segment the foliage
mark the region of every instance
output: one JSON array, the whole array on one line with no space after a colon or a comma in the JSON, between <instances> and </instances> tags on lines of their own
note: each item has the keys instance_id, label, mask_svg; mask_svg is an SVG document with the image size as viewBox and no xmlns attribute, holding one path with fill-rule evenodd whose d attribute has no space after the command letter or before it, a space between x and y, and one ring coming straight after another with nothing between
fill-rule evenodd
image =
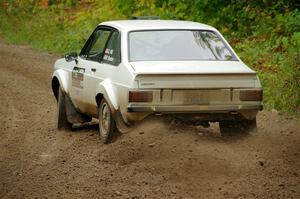
<instances>
[{"instance_id":1,"label":"foliage","mask_svg":"<svg viewBox=\"0 0 300 199\"><path fill-rule=\"evenodd\" d=\"M54 52L64 53L80 49L91 32L98 23L107 20L130 18L134 16L148 15L159 16L164 19L175 19L196 21L212 25L222 32L245 63L257 70L264 88L264 103L267 108L275 108L282 111L300 114L300 10L300 0L238 0L149 0L88 0L84 1L74 0L0 0L0 34L8 41L14 43L29 44L36 48Z\"/></svg>"}]
</instances>

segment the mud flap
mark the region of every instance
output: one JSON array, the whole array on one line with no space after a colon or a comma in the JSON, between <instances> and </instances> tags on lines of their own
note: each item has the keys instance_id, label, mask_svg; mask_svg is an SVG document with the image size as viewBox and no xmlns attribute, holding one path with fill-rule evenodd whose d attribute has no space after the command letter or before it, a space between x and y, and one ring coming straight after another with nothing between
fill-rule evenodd
<instances>
[{"instance_id":1,"label":"mud flap","mask_svg":"<svg viewBox=\"0 0 300 199\"><path fill-rule=\"evenodd\" d=\"M68 96L65 96L65 102L67 118L68 122L72 124L81 123L90 122L92 119L93 118L82 114L77 111L76 110L72 102Z\"/></svg>"},{"instance_id":2,"label":"mud flap","mask_svg":"<svg viewBox=\"0 0 300 199\"><path fill-rule=\"evenodd\" d=\"M120 112L118 111L116 111L114 117L115 122L118 130L122 133L126 133L130 131L131 129L131 128L130 124L127 124L124 120Z\"/></svg>"}]
</instances>

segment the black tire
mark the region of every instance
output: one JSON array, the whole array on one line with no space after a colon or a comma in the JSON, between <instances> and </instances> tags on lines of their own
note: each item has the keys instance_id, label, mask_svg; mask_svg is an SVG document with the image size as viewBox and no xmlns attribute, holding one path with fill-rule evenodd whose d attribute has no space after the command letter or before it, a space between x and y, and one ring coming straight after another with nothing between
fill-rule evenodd
<instances>
[{"instance_id":1,"label":"black tire","mask_svg":"<svg viewBox=\"0 0 300 199\"><path fill-rule=\"evenodd\" d=\"M257 125L256 118L252 120L237 120L221 121L219 122L220 132L222 136L234 135L239 134L248 134L251 132L256 132L257 130Z\"/></svg>"},{"instance_id":2,"label":"black tire","mask_svg":"<svg viewBox=\"0 0 300 199\"><path fill-rule=\"evenodd\" d=\"M58 93L57 108L57 113L58 111L57 118L57 129L60 130L70 130L72 128L72 124L68 122L67 118L66 109L65 101L66 97L64 93L61 88L60 86L59 89Z\"/></svg>"},{"instance_id":3,"label":"black tire","mask_svg":"<svg viewBox=\"0 0 300 199\"><path fill-rule=\"evenodd\" d=\"M105 144L109 143L117 131L115 122L112 116L112 113L109 105L105 99L102 99L102 100L99 107L98 106L99 124L99 131L101 142Z\"/></svg>"}]
</instances>

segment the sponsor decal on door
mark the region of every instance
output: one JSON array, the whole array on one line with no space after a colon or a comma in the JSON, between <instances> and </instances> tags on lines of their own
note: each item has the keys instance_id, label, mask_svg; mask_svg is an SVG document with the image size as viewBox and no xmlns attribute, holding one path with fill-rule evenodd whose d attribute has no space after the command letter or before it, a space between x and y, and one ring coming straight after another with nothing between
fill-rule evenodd
<instances>
[{"instance_id":1,"label":"sponsor decal on door","mask_svg":"<svg viewBox=\"0 0 300 199\"><path fill-rule=\"evenodd\" d=\"M85 69L84 68L74 67L72 71L72 86L79 88L83 88L83 84L84 78Z\"/></svg>"}]
</instances>

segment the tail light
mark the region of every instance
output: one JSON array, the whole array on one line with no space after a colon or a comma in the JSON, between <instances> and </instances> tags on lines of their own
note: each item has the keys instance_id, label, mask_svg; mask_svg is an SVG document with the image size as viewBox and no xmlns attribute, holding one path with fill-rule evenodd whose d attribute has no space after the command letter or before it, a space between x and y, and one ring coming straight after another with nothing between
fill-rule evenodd
<instances>
[{"instance_id":1,"label":"tail light","mask_svg":"<svg viewBox=\"0 0 300 199\"><path fill-rule=\"evenodd\" d=\"M153 98L153 92L149 91L129 91L129 102L152 102Z\"/></svg>"},{"instance_id":2,"label":"tail light","mask_svg":"<svg viewBox=\"0 0 300 199\"><path fill-rule=\"evenodd\" d=\"M240 93L239 97L240 101L262 101L263 97L263 91L261 90L241 90Z\"/></svg>"}]
</instances>

